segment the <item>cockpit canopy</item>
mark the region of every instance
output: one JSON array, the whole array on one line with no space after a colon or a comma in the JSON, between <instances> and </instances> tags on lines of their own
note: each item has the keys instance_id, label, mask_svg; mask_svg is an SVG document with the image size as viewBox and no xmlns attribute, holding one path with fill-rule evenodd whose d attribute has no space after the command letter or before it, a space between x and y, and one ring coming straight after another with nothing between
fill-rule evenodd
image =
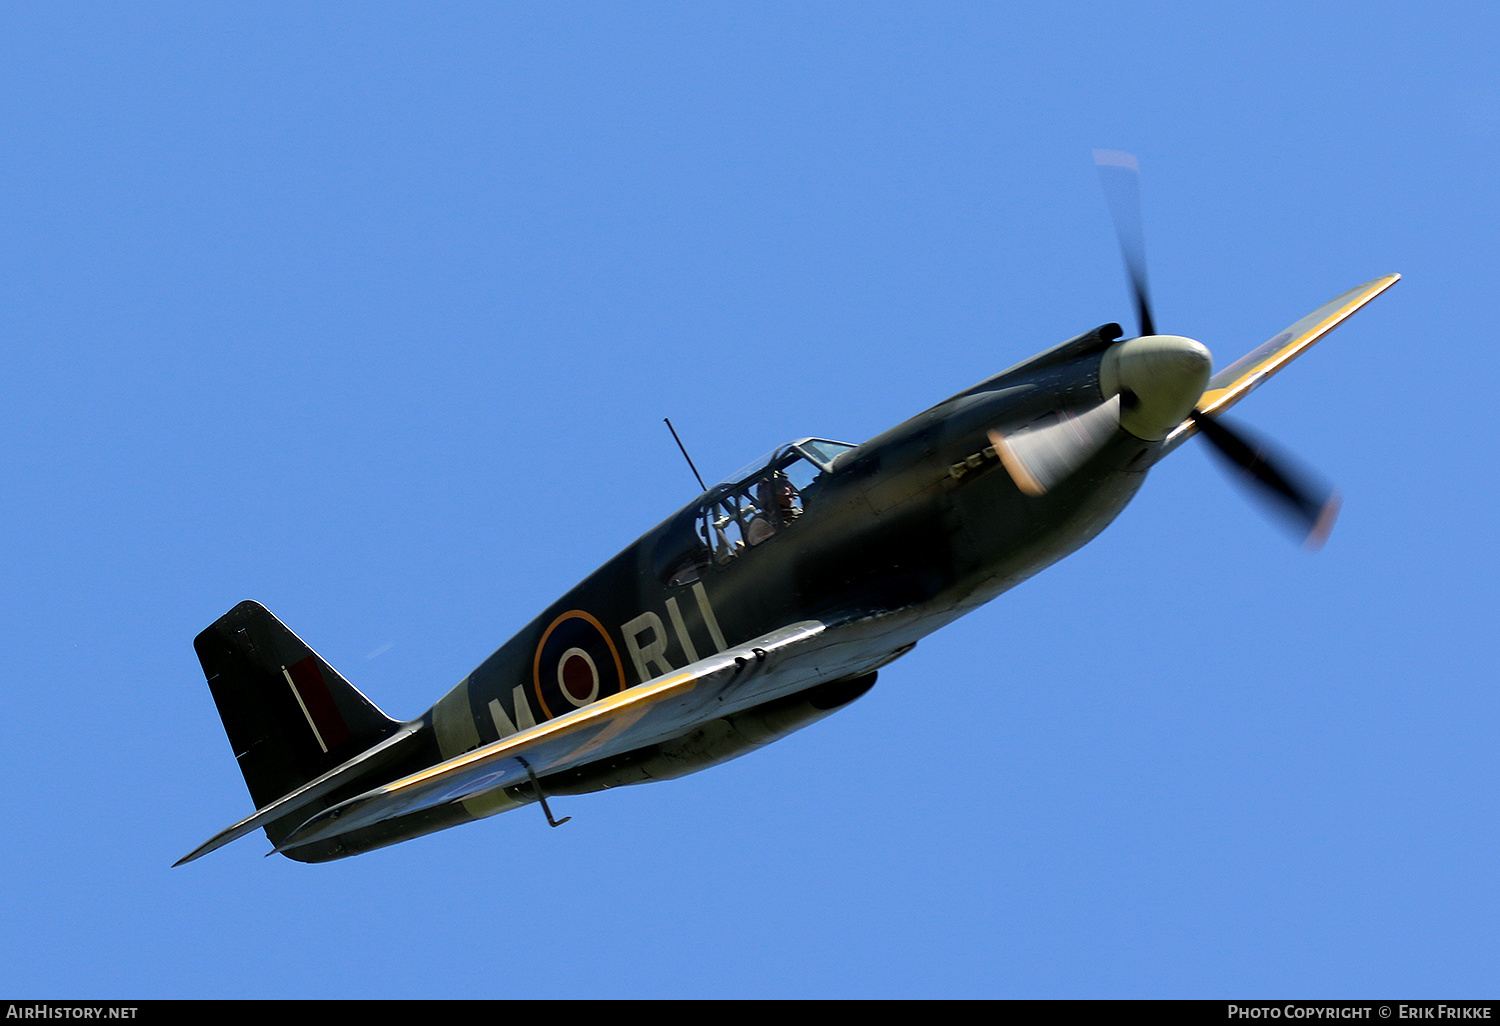
<instances>
[{"instance_id":1,"label":"cockpit canopy","mask_svg":"<svg viewBox=\"0 0 1500 1026\"><path fill-rule=\"evenodd\" d=\"M806 438L779 446L761 458L750 463L710 490L709 494L713 494L722 488L747 482L767 471L783 469L801 459L808 461L820 472L828 472L841 454L856 447L852 444L822 439Z\"/></svg>"},{"instance_id":2,"label":"cockpit canopy","mask_svg":"<svg viewBox=\"0 0 1500 1026\"><path fill-rule=\"evenodd\" d=\"M856 447L851 444L824 439L806 438L780 446L705 493L690 516L686 514L670 528L658 547L657 566L667 584L679 586L691 583L711 564L726 565L747 549L757 546L792 526L808 510L816 506L818 490L842 454Z\"/></svg>"}]
</instances>

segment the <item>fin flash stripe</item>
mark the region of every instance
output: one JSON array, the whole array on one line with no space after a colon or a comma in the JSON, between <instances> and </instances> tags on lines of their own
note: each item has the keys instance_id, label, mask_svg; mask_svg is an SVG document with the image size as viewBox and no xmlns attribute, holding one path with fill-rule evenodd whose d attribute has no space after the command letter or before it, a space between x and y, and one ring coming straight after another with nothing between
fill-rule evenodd
<instances>
[{"instance_id":1,"label":"fin flash stripe","mask_svg":"<svg viewBox=\"0 0 1500 1026\"><path fill-rule=\"evenodd\" d=\"M309 656L294 664L282 667L282 671L315 738L324 753L336 748L349 738L349 730L340 713L314 657Z\"/></svg>"}]
</instances>

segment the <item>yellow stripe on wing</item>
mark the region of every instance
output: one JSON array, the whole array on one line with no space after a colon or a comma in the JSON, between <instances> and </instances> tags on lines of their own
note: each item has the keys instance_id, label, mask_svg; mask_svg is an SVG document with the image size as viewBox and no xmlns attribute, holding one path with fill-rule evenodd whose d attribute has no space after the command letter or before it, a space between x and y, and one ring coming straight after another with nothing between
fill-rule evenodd
<instances>
[{"instance_id":1,"label":"yellow stripe on wing","mask_svg":"<svg viewBox=\"0 0 1500 1026\"><path fill-rule=\"evenodd\" d=\"M1197 407L1200 412L1210 414L1226 410L1371 300L1401 278L1397 273L1378 278L1348 291L1304 317L1247 355L1213 376Z\"/></svg>"},{"instance_id":2,"label":"yellow stripe on wing","mask_svg":"<svg viewBox=\"0 0 1500 1026\"><path fill-rule=\"evenodd\" d=\"M804 643L825 631L826 625L817 621L805 621L757 638L738 648L713 655L669 675L637 686L371 790L354 801L381 800L459 775L466 771L517 756L530 756L541 746L581 733L575 745L531 766L537 775L581 760L629 732L666 701L686 696L705 680L733 668L738 658L760 661L751 653L780 650Z\"/></svg>"},{"instance_id":3,"label":"yellow stripe on wing","mask_svg":"<svg viewBox=\"0 0 1500 1026\"><path fill-rule=\"evenodd\" d=\"M609 720L618 714L628 726L637 721L653 706L663 699L692 690L700 680L695 674L679 673L648 686L629 689L563 716L420 771L376 789L376 793L395 793L436 777L453 774L474 764L489 761L512 754L522 754L540 742L565 736L591 726L609 726ZM591 747L587 742L581 752Z\"/></svg>"}]
</instances>

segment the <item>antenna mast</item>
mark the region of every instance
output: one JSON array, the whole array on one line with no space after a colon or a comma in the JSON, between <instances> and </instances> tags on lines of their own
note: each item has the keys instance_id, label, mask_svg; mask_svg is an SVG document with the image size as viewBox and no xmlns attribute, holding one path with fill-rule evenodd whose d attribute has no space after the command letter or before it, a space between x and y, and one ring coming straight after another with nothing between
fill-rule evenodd
<instances>
[{"instance_id":1,"label":"antenna mast","mask_svg":"<svg viewBox=\"0 0 1500 1026\"><path fill-rule=\"evenodd\" d=\"M664 418L664 422L667 426L699 484L701 489L706 492L707 490L702 478L674 428L671 423L669 418Z\"/></svg>"}]
</instances>

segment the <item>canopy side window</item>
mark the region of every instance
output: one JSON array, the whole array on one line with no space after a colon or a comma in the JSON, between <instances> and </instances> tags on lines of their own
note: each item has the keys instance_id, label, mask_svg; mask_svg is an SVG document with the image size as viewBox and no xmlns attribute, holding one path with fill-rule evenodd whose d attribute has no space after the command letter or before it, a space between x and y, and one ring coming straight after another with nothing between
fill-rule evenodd
<instances>
[{"instance_id":1,"label":"canopy side window","mask_svg":"<svg viewBox=\"0 0 1500 1026\"><path fill-rule=\"evenodd\" d=\"M700 552L711 553L712 562L725 566L741 553L764 542L792 526L817 500L817 493L827 475L832 472L840 456L856 447L843 442L809 438L777 448L770 454L743 469L727 482L714 488L705 497L697 513L696 532Z\"/></svg>"},{"instance_id":2,"label":"canopy side window","mask_svg":"<svg viewBox=\"0 0 1500 1026\"><path fill-rule=\"evenodd\" d=\"M746 538L748 531L747 516L748 510L742 511L742 495L728 494L707 506L701 522L700 529L714 555L715 561L721 564L727 563L746 547Z\"/></svg>"},{"instance_id":3,"label":"canopy side window","mask_svg":"<svg viewBox=\"0 0 1500 1026\"><path fill-rule=\"evenodd\" d=\"M721 565L728 563L745 550L761 544L792 526L804 513L807 501L823 471L791 447L767 463L758 473L720 492L704 509L700 528L713 551L715 561Z\"/></svg>"}]
</instances>

